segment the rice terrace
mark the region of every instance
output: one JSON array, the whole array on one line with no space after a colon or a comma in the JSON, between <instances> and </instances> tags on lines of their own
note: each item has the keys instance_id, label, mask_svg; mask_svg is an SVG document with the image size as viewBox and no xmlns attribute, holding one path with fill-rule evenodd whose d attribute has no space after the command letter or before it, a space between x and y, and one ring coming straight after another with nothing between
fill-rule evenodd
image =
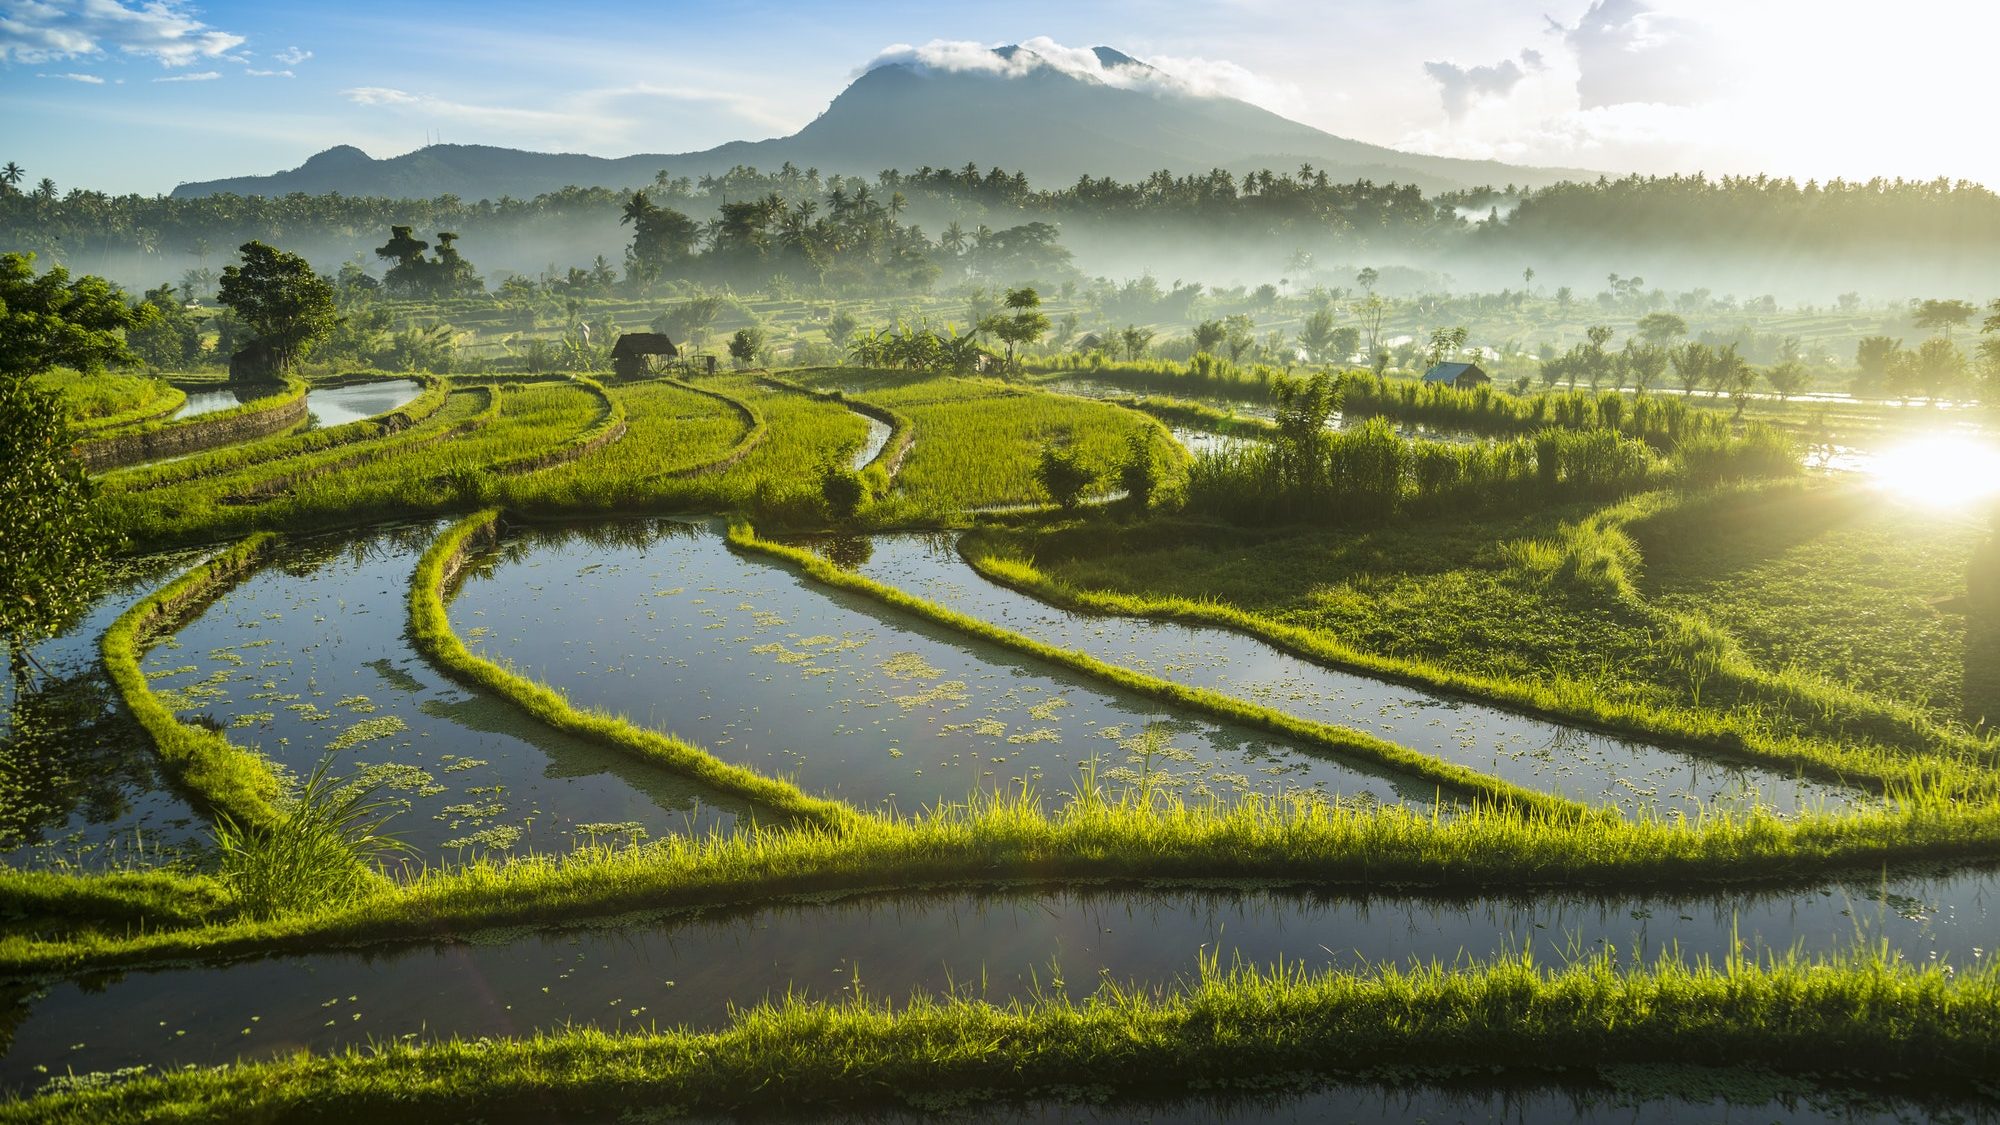
<instances>
[{"instance_id":1,"label":"rice terrace","mask_svg":"<svg viewBox=\"0 0 2000 1125\"><path fill-rule=\"evenodd\" d=\"M1916 11L1885 27L1788 1L1745 13L1682 0L1234 9L1225 39L1207 7L766 6L490 5L474 28L439 5L351 4L336 16L228 2L0 3L0 397L0 628L0 1122L583 1121L2000 1121L2000 183L2000 158L1964 140L1992 93L1971 83L1952 122L1881 86L1800 101L1800 73L1745 63L1782 37L1816 65L1907 77L1976 72L2000 17Z\"/></svg>"}]
</instances>

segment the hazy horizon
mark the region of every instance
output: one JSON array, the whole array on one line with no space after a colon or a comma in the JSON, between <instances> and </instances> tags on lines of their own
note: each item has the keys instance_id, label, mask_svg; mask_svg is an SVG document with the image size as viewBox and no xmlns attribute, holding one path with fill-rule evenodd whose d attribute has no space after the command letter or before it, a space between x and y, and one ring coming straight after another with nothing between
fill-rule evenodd
<instances>
[{"instance_id":1,"label":"hazy horizon","mask_svg":"<svg viewBox=\"0 0 2000 1125\"><path fill-rule=\"evenodd\" d=\"M1378 0L1328 16L1255 0L1222 5L1020 5L936 11L903 2L850 13L776 2L673 14L624 2L558 10L509 4L347 5L332 13L233 3L0 2L0 101L17 124L3 158L61 186L164 194L179 182L275 172L340 143L386 158L438 141L609 156L700 151L726 142L788 135L809 122L855 76L884 59L947 68L992 67L988 46L1028 42L1050 66L1089 69L1085 48L1108 45L1158 67L1177 89L1241 98L1336 135L1420 153L1635 173L1764 173L1803 179L1940 176L2000 184L2000 154L1965 144L1960 102L1977 105L1978 47L2000 16L1927 1L1901 7L1892 20L1857 4L1726 5L1715 0L1577 0L1540 6L1509 0L1468 13L1436 0ZM1881 86L1869 76L1899 69L1925 74L1925 82Z\"/></svg>"}]
</instances>

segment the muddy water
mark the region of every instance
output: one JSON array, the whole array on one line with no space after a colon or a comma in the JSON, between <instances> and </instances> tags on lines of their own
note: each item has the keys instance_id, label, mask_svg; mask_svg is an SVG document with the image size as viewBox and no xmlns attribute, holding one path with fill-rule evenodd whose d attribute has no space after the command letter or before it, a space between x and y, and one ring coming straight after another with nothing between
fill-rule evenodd
<instances>
[{"instance_id":1,"label":"muddy water","mask_svg":"<svg viewBox=\"0 0 2000 1125\"><path fill-rule=\"evenodd\" d=\"M1738 808L1757 800L1784 812L1844 803L1856 797L1852 791L1752 768L1719 765L1689 754L1619 739L1314 664L1235 632L1145 620L1072 614L985 579L960 558L948 536L902 535L861 540L819 541L816 547L870 578L1055 646L1084 651L1106 661L1184 683L1246 698L1299 717L1364 730L1408 747L1534 788L1628 811L1693 812L1704 806Z\"/></svg>"},{"instance_id":2,"label":"muddy water","mask_svg":"<svg viewBox=\"0 0 2000 1125\"><path fill-rule=\"evenodd\" d=\"M331 752L336 774L378 776L409 808L390 824L426 860L443 861L488 851L564 850L581 838L611 839L723 829L733 824L737 804L627 754L556 734L497 700L461 689L425 663L405 636L407 582L434 529L426 524L287 544L278 563L248 577L148 654L143 664L156 689L185 720L205 716L241 745L254 746L284 769L301 776Z\"/></svg>"},{"instance_id":3,"label":"muddy water","mask_svg":"<svg viewBox=\"0 0 2000 1125\"><path fill-rule=\"evenodd\" d=\"M1722 900L1699 898L1455 902L1339 899L1205 892L960 894L776 907L749 914L714 913L645 924L536 935L498 934L485 942L262 959L223 967L189 966L45 985L0 1019L16 1028L0 1067L0 1083L32 1087L50 1073L213 1063L411 1036L516 1036L573 1025L613 1029L724 1025L728 1008L793 993L817 1000L957 992L999 1002L1047 993L1088 994L1103 980L1165 988L1195 977L1203 954L1231 964L1356 968L1387 962L1484 960L1527 950L1547 965L1608 951L1620 958L1649 960L1672 949L1689 961L1770 950L1835 953L1877 940L1909 959L1969 966L1990 959L2000 911L1994 872L1962 872Z\"/></svg>"},{"instance_id":4,"label":"muddy water","mask_svg":"<svg viewBox=\"0 0 2000 1125\"><path fill-rule=\"evenodd\" d=\"M906 811L1024 786L1061 801L1094 761L1104 782L1152 786L1196 799L1229 799L1245 792L1313 791L1369 803L1431 798L1436 790L1309 752L1246 728L1189 715L889 609L875 601L817 587L776 563L737 555L706 525L660 521L603 526L594 531L525 530L476 567L450 608L453 624L467 644L555 686L576 700L685 737L733 764L795 779L803 788L869 807L892 806Z\"/></svg>"}]
</instances>

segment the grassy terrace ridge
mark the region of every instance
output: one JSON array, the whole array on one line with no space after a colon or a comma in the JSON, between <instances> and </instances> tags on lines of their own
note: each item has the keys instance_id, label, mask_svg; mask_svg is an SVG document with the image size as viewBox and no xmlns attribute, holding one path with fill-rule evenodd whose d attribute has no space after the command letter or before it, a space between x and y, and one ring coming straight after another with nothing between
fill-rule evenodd
<instances>
[{"instance_id":1,"label":"grassy terrace ridge","mask_svg":"<svg viewBox=\"0 0 2000 1125\"><path fill-rule=\"evenodd\" d=\"M587 426L556 448L501 458L486 466L487 471L495 475L521 475L573 461L603 446L615 443L626 432L626 413L623 403L609 394L601 383L584 375L574 375L570 380L588 393L599 403L599 412Z\"/></svg>"},{"instance_id":2,"label":"grassy terrace ridge","mask_svg":"<svg viewBox=\"0 0 2000 1125\"><path fill-rule=\"evenodd\" d=\"M462 388L446 388L435 406L414 424L384 429L371 438L342 443L306 454L285 457L271 472L246 474L232 479L233 489L224 499L225 503L244 504L281 495L313 476L356 468L382 459L467 435L491 423L499 415L500 403L498 389L487 385ZM476 408L464 416L444 410L453 395L466 396L477 404Z\"/></svg>"},{"instance_id":3,"label":"grassy terrace ridge","mask_svg":"<svg viewBox=\"0 0 2000 1125\"><path fill-rule=\"evenodd\" d=\"M949 521L967 509L998 505L1041 504L1046 498L1036 475L1041 445L1067 446L1099 480L1112 480L1128 453L1131 434L1157 430L1155 420L1111 404L1045 392L1031 385L975 376L925 374L872 368L809 368L792 372L792 379L811 385L837 379L844 398L857 397L911 419L913 445L900 465L887 519L908 523ZM1186 452L1173 442L1166 454L1175 463L1186 461Z\"/></svg>"},{"instance_id":4,"label":"grassy terrace ridge","mask_svg":"<svg viewBox=\"0 0 2000 1125\"><path fill-rule=\"evenodd\" d=\"M187 394L184 390L158 380L147 380L152 389L129 405L110 413L93 416L79 416L72 420L77 435L84 437L104 436L123 428L162 419L180 410L186 403ZM119 378L100 374L96 379Z\"/></svg>"},{"instance_id":5,"label":"grassy terrace ridge","mask_svg":"<svg viewBox=\"0 0 2000 1125\"><path fill-rule=\"evenodd\" d=\"M821 400L836 402L855 412L882 422L890 427L890 433L883 446L863 469L880 470L883 481L894 480L914 440L914 423L908 416L887 407L849 396L838 390L820 390L770 373L759 377L759 382L773 388L808 395Z\"/></svg>"},{"instance_id":6,"label":"grassy terrace ridge","mask_svg":"<svg viewBox=\"0 0 2000 1125\"><path fill-rule=\"evenodd\" d=\"M794 785L726 763L687 741L637 726L621 717L579 710L554 688L531 681L469 651L451 628L444 593L459 574L467 552L481 537L492 535L501 512L488 508L448 527L421 559L411 578L409 601L410 634L417 647L455 679L508 700L532 719L557 730L608 745L774 811L781 816L833 827L844 825L856 815L847 805L809 796Z\"/></svg>"},{"instance_id":7,"label":"grassy terrace ridge","mask_svg":"<svg viewBox=\"0 0 2000 1125\"><path fill-rule=\"evenodd\" d=\"M448 1116L544 1120L549 1112L611 1114L642 1104L702 1115L943 1109L1055 1098L1169 1098L1269 1090L1271 1075L1326 1082L1425 1072L1412 1059L1449 1060L1452 1074L1577 1081L1630 1065L1675 1065L1712 1071L1790 1077L1811 1090L1828 1086L1952 1100L1992 1098L2000 1060L2000 976L1989 966L1958 972L1863 954L1817 961L1620 964L1603 955L1553 969L1526 955L1462 967L1433 965L1350 973L1204 964L1196 976L1161 994L1112 980L1075 999L1056 986L1029 1001L997 1005L966 997L857 999L830 1005L783 999L743 1010L717 1032L674 1030L615 1035L579 1028L522 1039L397 1043L211 1069L193 1069L0 1104L0 1122L106 1125L124 1122L429 1121Z\"/></svg>"},{"instance_id":8,"label":"grassy terrace ridge","mask_svg":"<svg viewBox=\"0 0 2000 1125\"><path fill-rule=\"evenodd\" d=\"M450 390L449 379L420 372L409 376L384 377L417 382L422 387L417 397L406 404L376 416L325 429L275 436L214 449L164 464L135 466L107 473L100 478L108 490L135 491L156 488L201 477L217 475L277 460L319 452L336 447L385 437L417 425L434 416L443 405ZM378 380L348 376L337 382L324 382L316 385L321 388Z\"/></svg>"},{"instance_id":9,"label":"grassy terrace ridge","mask_svg":"<svg viewBox=\"0 0 2000 1125\"><path fill-rule=\"evenodd\" d=\"M278 817L273 804L280 792L279 781L262 756L234 744L218 732L183 722L152 691L140 663L146 641L256 567L275 550L279 539L271 533L257 533L142 600L118 618L102 637L100 645L105 668L128 709L150 737L172 776L200 807L246 825L267 825Z\"/></svg>"},{"instance_id":10,"label":"grassy terrace ridge","mask_svg":"<svg viewBox=\"0 0 2000 1125\"><path fill-rule=\"evenodd\" d=\"M1587 820L1609 815L1572 800L1533 790L1411 750L1360 731L1303 720L1213 691L1188 687L1101 661L1082 652L1058 648L948 609L841 568L812 552L759 538L746 522L731 525L728 542L735 549L760 553L784 561L821 584L856 593L966 635L1040 659L1148 697L1268 730L1335 756L1395 770L1457 794L1507 807Z\"/></svg>"},{"instance_id":11,"label":"grassy terrace ridge","mask_svg":"<svg viewBox=\"0 0 2000 1125\"><path fill-rule=\"evenodd\" d=\"M691 477L724 470L751 454L768 436L769 428L763 414L747 401L710 388L704 388L684 379L664 378L664 383L723 403L744 422L744 430L740 438L720 456L707 461L665 472L664 477Z\"/></svg>"},{"instance_id":12,"label":"grassy terrace ridge","mask_svg":"<svg viewBox=\"0 0 2000 1125\"><path fill-rule=\"evenodd\" d=\"M154 437L172 432L212 429L227 435L227 424L243 419L286 409L302 401L311 387L305 380L295 376L286 376L273 393L230 408L186 419L159 419L124 428L114 434L83 440L77 446L78 456L90 461L94 450L108 449L115 444Z\"/></svg>"},{"instance_id":13,"label":"grassy terrace ridge","mask_svg":"<svg viewBox=\"0 0 2000 1125\"><path fill-rule=\"evenodd\" d=\"M164 873L112 882L100 877L0 872L0 903L60 902L65 906L58 928L0 937L0 974L58 976L180 960L436 941L502 927L566 928L694 908L761 908L790 899L1003 887L1225 885L1412 897L1662 893L1807 885L1830 876L1880 877L1884 871L1918 864L2000 861L2000 803L1929 802L1788 820L1762 811L1698 822L1590 820L1476 806L1448 819L1398 806L1363 811L1306 797L1252 799L1227 807L1083 788L1080 798L1051 811L1035 793L998 797L896 817L854 814L837 829L801 823L701 838L671 837L634 847L588 846L565 854L480 859L458 867L425 869L356 902L259 920L241 911L204 878ZM156 903L171 908L135 927L132 916Z\"/></svg>"},{"instance_id":14,"label":"grassy terrace ridge","mask_svg":"<svg viewBox=\"0 0 2000 1125\"><path fill-rule=\"evenodd\" d=\"M539 473L500 477L489 471L493 462L548 453L567 447L604 418L606 405L587 388L567 379L526 384L482 381L475 388L454 388L445 406L425 424L373 442L379 452L393 447L397 455L376 458L341 472L310 471L350 456L340 449L266 464L141 494L110 494L103 500L112 523L139 546L160 547L205 542L262 529L292 532L357 526L378 521L474 510L492 504L502 490L537 480ZM253 503L256 487L283 474L295 483L279 494ZM480 405L493 407L490 421L478 422ZM470 401L473 395L492 395L491 400Z\"/></svg>"},{"instance_id":15,"label":"grassy terrace ridge","mask_svg":"<svg viewBox=\"0 0 2000 1125\"><path fill-rule=\"evenodd\" d=\"M1992 743L1941 728L1912 709L1886 704L1849 689L1804 677L1775 675L1755 666L1710 626L1653 607L1633 588L1625 559L1636 556L1622 526L1679 501L1664 493L1652 493L1600 511L1542 549L1549 571L1585 572L1668 629L1677 625L1714 639L1722 654L1714 675L1765 691L1804 711L1838 713L1866 719L1927 747L1924 754L1880 745L1837 745L1821 739L1778 738L1734 724L1713 714L1609 700L1579 685L1532 684L1443 668L1431 663L1365 652L1321 631L1285 624L1219 601L1085 589L1051 575L1034 562L1032 538L990 529L976 530L960 541L963 557L985 577L1055 605L1082 612L1170 620L1240 632L1317 663L1485 701L1569 723L1788 770L1843 784L1867 784L1889 791L1991 792L1995 785Z\"/></svg>"}]
</instances>

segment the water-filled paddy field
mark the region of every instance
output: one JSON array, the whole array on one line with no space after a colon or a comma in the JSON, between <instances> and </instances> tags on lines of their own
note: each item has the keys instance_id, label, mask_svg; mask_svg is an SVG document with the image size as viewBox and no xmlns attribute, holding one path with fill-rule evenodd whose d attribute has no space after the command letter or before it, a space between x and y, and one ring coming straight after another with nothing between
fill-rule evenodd
<instances>
[{"instance_id":1,"label":"water-filled paddy field","mask_svg":"<svg viewBox=\"0 0 2000 1125\"><path fill-rule=\"evenodd\" d=\"M692 740L724 759L858 805L907 811L1023 787L1060 800L1093 768L1105 781L1152 787L1196 800L1305 790L1365 802L1431 801L1435 787L1299 748L1243 727L1187 714L894 611L867 599L815 586L780 565L730 552L717 527L706 523L657 521L584 529L520 529L473 567L451 607L452 622L470 647L560 688L574 700Z\"/></svg>"},{"instance_id":2,"label":"water-filled paddy field","mask_svg":"<svg viewBox=\"0 0 2000 1125\"><path fill-rule=\"evenodd\" d=\"M395 410L413 400L422 390L415 380L395 379L364 382L339 387L311 388L307 393L308 411L320 428L328 428ZM219 389L189 391L183 405L170 416L173 420L183 420L234 408L268 395L276 389L276 384L242 384L226 386Z\"/></svg>"},{"instance_id":3,"label":"water-filled paddy field","mask_svg":"<svg viewBox=\"0 0 2000 1125\"><path fill-rule=\"evenodd\" d=\"M442 522L298 535L173 624L142 657L151 688L184 720L214 728L295 779L329 757L337 774L378 780L404 808L389 827L412 846L408 861L363 904L284 916L267 932L195 872L218 872L205 821L175 792L99 667L97 640L118 613L201 555L150 559L70 630L35 649L52 682L8 685L7 761L0 770L0 860L18 868L101 867L180 857L160 895L217 893L212 930L135 936L122 914L11 921L6 940L19 968L0 988L0 1088L28 1092L61 1075L197 1067L402 1042L730 1026L741 1005L954 995L1028 1005L1114 986L1171 995L1212 967L1285 965L1305 972L1533 959L1549 969L1609 954L1624 966L1862 956L1849 979L1944 964L1966 981L1990 980L2000 907L1990 854L1904 847L1890 866L1810 855L1812 877L1710 848L1752 806L1779 812L1729 840L1757 858L1791 840L1873 856L1839 834L1929 827L1874 814L1871 794L1322 666L1229 630L1068 612L980 576L947 535L790 536L862 576L1046 645L1322 726L1346 727L1507 782L1636 817L1686 818L1707 828L1628 826L1562 809L1466 811L1467 797L1324 746L1151 697L823 582L763 551L730 549L720 518L548 523L626 505L536 504L533 488L496 494L468 479L464 493L406 509L437 514L505 503L498 541L475 547L446 597L452 628L474 652L596 708L869 814L1026 792L1068 820L1017 810L916 826L829 815L790 824L607 742L559 734L515 702L449 679L409 638L410 578ZM1363 1119L1714 1120L1921 1119L1922 1108L1830 1106L1791 1070L1783 1085L1727 1090L1672 1079L1609 1095L1590 1064L1574 1071L1580 1088L1493 1088L1495 1067L1437 1079L1418 1058L1409 1076L1322 1089L1271 1074L1270 1098L1129 1108L1077 1105L1070 1086L956 1112L962 1120L1158 1121ZM797 466L868 465L887 447L889 425L826 402L789 414L757 398L771 441L741 465L720 459L748 415L704 397L698 411L675 405L649 414L626 392L633 433L547 475L595 485L631 462L696 471L767 533L822 526L761 456L811 445ZM1234 805L1253 795L1316 794L1355 810L1406 804L1428 818L1174 819L1158 869L1121 832L1154 830L1137 808L1078 815L1085 788ZM1423 850L1433 886L1502 886L1480 844L1520 828L1524 885L1561 887L1563 869L1604 890L1454 897L1372 876L1370 846ZM414 382L312 390L314 424L328 427L395 409L418 392ZM1196 879L1242 838L1289 863L1282 878ZM935 473L927 500L966 510L983 483ZM938 864L962 843L954 832L1021 862ZM712 831L732 837L703 852L626 845ZM1174 425L1173 438L1197 453L1247 440ZM1605 859L1597 840L1638 853L1663 841L1686 856ZM1031 421L1019 394L998 394L993 416ZM940 435L938 410L885 400ZM964 422L986 409L970 394L950 404ZM1270 844L1297 827L1314 851ZM1316 894L1290 880L1370 890ZM1748 885L1701 866L1719 855Z\"/></svg>"},{"instance_id":4,"label":"water-filled paddy field","mask_svg":"<svg viewBox=\"0 0 2000 1125\"><path fill-rule=\"evenodd\" d=\"M1359 729L1408 747L1537 789L1627 811L1666 814L1746 808L1754 802L1785 812L1842 805L1859 797L1851 790L1748 765L1728 764L1314 664L1276 649L1263 641L1226 630L1131 618L1088 615L1060 609L986 579L961 558L950 535L893 535L801 540L869 578L1058 647L1081 650L1110 663L1259 702L1302 718Z\"/></svg>"},{"instance_id":5,"label":"water-filled paddy field","mask_svg":"<svg viewBox=\"0 0 2000 1125\"><path fill-rule=\"evenodd\" d=\"M152 683L184 720L201 716L295 775L307 774L322 755L332 754L336 774L378 777L408 808L393 824L421 860L444 860L488 850L564 850L580 839L709 831L732 824L736 805L672 773L541 727L502 702L457 687L424 662L404 635L408 577L435 529L427 524L294 543L274 562L229 589L150 652L142 664Z\"/></svg>"},{"instance_id":6,"label":"water-filled paddy field","mask_svg":"<svg viewBox=\"0 0 2000 1125\"><path fill-rule=\"evenodd\" d=\"M202 558L201 551L129 559L89 610L57 635L28 648L40 668L0 680L0 864L18 868L77 867L92 869L162 861L200 841L207 827L168 782L153 751L101 668L97 640L117 617L179 571Z\"/></svg>"},{"instance_id":7,"label":"water-filled paddy field","mask_svg":"<svg viewBox=\"0 0 2000 1125\"><path fill-rule=\"evenodd\" d=\"M1991 957L2000 919L2000 875L1989 871L1904 875L1732 898L1353 899L1218 891L1016 891L868 898L706 913L551 933L495 932L467 942L140 970L19 990L0 1022L15 1029L0 1063L0 1084L31 1087L51 1073L220 1062L401 1038L513 1036L577 1025L611 1030L726 1025L730 1009L792 994L820 1001L961 993L998 1003L1047 995L1086 996L1106 981L1160 990L1198 977L1204 956L1219 962L1359 970L1386 963L1486 961L1527 952L1550 965L1610 951L1626 962L1674 954L1691 963L1796 952L1827 955L1879 943L1914 961L1976 966Z\"/></svg>"}]
</instances>

